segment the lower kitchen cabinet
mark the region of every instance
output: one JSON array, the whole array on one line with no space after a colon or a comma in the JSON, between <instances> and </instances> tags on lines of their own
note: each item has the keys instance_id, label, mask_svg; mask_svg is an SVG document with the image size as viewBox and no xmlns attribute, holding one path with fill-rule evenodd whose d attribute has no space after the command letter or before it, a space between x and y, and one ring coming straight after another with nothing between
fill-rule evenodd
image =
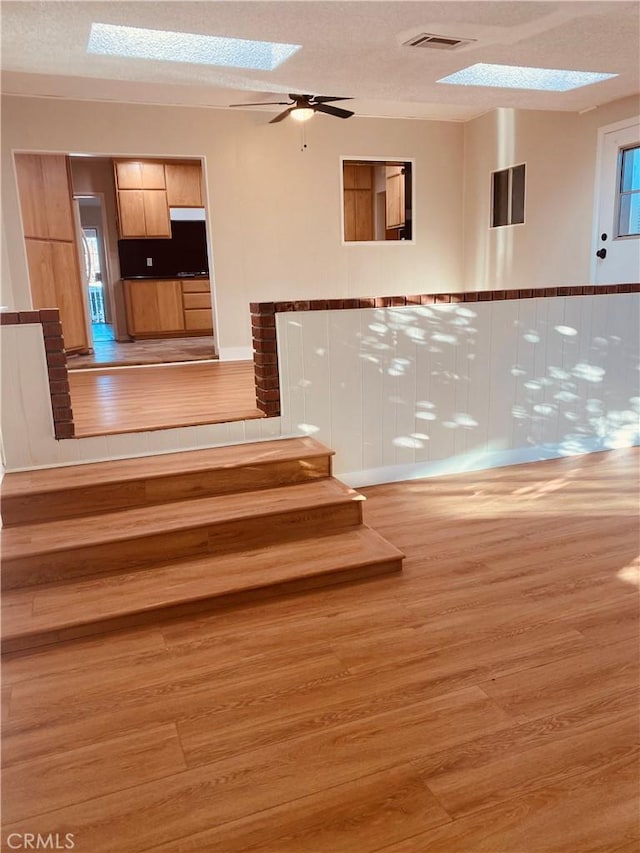
<instances>
[{"instance_id":1,"label":"lower kitchen cabinet","mask_svg":"<svg viewBox=\"0 0 640 853\"><path fill-rule=\"evenodd\" d=\"M174 337L182 335L211 334L213 330L212 321L209 279L193 280L148 280L125 280L124 285L128 332L132 338L151 338Z\"/></svg>"}]
</instances>

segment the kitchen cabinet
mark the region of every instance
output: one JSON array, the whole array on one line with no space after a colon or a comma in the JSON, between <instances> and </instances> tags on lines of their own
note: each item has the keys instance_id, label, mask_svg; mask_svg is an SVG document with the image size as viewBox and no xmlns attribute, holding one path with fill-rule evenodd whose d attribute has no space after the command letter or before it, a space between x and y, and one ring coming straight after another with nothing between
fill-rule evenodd
<instances>
[{"instance_id":1,"label":"kitchen cabinet","mask_svg":"<svg viewBox=\"0 0 640 853\"><path fill-rule=\"evenodd\" d=\"M369 241L374 239L374 228L373 205L374 196L373 167L367 164L345 164L343 168L344 214L344 241Z\"/></svg>"},{"instance_id":2,"label":"kitchen cabinet","mask_svg":"<svg viewBox=\"0 0 640 853\"><path fill-rule=\"evenodd\" d=\"M34 309L59 308L66 351L87 351L89 347L85 308L85 298L79 262L68 159L65 155L31 154L16 153L15 160L32 304Z\"/></svg>"},{"instance_id":3,"label":"kitchen cabinet","mask_svg":"<svg viewBox=\"0 0 640 853\"><path fill-rule=\"evenodd\" d=\"M122 239L131 238L171 238L171 232L169 209L167 203L166 190L119 190L117 195L118 199L119 221L119 235Z\"/></svg>"},{"instance_id":4,"label":"kitchen cabinet","mask_svg":"<svg viewBox=\"0 0 640 853\"><path fill-rule=\"evenodd\" d=\"M124 282L125 299L127 315L128 331L132 338L157 338L212 333L211 299L208 279L193 280L131 279Z\"/></svg>"},{"instance_id":5,"label":"kitchen cabinet","mask_svg":"<svg viewBox=\"0 0 640 853\"><path fill-rule=\"evenodd\" d=\"M15 154L15 159L23 224L24 236L28 238L74 241L75 235L72 207L69 175L66 155Z\"/></svg>"},{"instance_id":6,"label":"kitchen cabinet","mask_svg":"<svg viewBox=\"0 0 640 853\"><path fill-rule=\"evenodd\" d=\"M129 334L133 337L147 336L152 337L162 337L164 333L176 333L184 331L184 317L182 299L182 290L180 281L168 280L137 280L125 282L125 296Z\"/></svg>"},{"instance_id":7,"label":"kitchen cabinet","mask_svg":"<svg viewBox=\"0 0 640 853\"><path fill-rule=\"evenodd\" d=\"M137 160L115 160L114 164L116 177L116 184L119 189L166 190L165 166L162 162Z\"/></svg>"},{"instance_id":8,"label":"kitchen cabinet","mask_svg":"<svg viewBox=\"0 0 640 853\"><path fill-rule=\"evenodd\" d=\"M119 235L121 239L134 238L171 238L171 229L167 195L164 164L152 161L124 161L114 160L119 220Z\"/></svg>"},{"instance_id":9,"label":"kitchen cabinet","mask_svg":"<svg viewBox=\"0 0 640 853\"><path fill-rule=\"evenodd\" d=\"M191 333L212 334L213 326L210 283L209 279L191 279L182 281L183 300L185 323L185 329Z\"/></svg>"},{"instance_id":10,"label":"kitchen cabinet","mask_svg":"<svg viewBox=\"0 0 640 853\"><path fill-rule=\"evenodd\" d=\"M88 349L88 342L86 331L82 282L80 275L77 251L73 243L62 241L51 241L26 238L26 249L33 308L58 308L63 332L65 349L73 351Z\"/></svg>"},{"instance_id":11,"label":"kitchen cabinet","mask_svg":"<svg viewBox=\"0 0 640 853\"><path fill-rule=\"evenodd\" d=\"M405 226L405 176L403 167L399 166L387 167L386 174L386 228L399 228Z\"/></svg>"},{"instance_id":12,"label":"kitchen cabinet","mask_svg":"<svg viewBox=\"0 0 640 853\"><path fill-rule=\"evenodd\" d=\"M165 163L166 188L169 207L203 207L202 189L201 182L202 178L200 163L183 164L179 163Z\"/></svg>"}]
</instances>

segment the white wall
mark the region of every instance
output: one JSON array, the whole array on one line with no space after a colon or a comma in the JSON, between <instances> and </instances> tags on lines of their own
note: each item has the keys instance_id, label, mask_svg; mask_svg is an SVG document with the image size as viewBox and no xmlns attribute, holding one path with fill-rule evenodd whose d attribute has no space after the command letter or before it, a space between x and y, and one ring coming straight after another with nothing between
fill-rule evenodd
<instances>
[{"instance_id":1,"label":"white wall","mask_svg":"<svg viewBox=\"0 0 640 853\"><path fill-rule=\"evenodd\" d=\"M632 444L640 437L640 389L638 385L639 297L636 293L609 296L546 298L365 310L281 314L277 317L283 393L283 432L308 432L336 450L335 469L353 486L534 460Z\"/></svg>"},{"instance_id":2,"label":"white wall","mask_svg":"<svg viewBox=\"0 0 640 853\"><path fill-rule=\"evenodd\" d=\"M500 109L465 124L464 188L464 290L471 290L580 285L590 283L590 268L598 128L640 113L639 98L628 98L583 114ZM492 171L525 162L526 166L525 225L489 229Z\"/></svg>"},{"instance_id":3,"label":"white wall","mask_svg":"<svg viewBox=\"0 0 640 853\"><path fill-rule=\"evenodd\" d=\"M25 256L22 244L12 157L14 149L102 154L204 157L214 266L214 293L221 351L250 345L249 301L347 297L461 289L462 279L462 192L463 126L455 123L383 119L351 119L346 122L319 115L306 127L307 151L300 152L301 129L294 121L269 126L270 113L186 107L165 107L5 96L2 103L2 193L8 245L8 269L3 269L4 303L19 310L30 307ZM340 156L415 159L415 203L416 245L341 245Z\"/></svg>"},{"instance_id":4,"label":"white wall","mask_svg":"<svg viewBox=\"0 0 640 853\"><path fill-rule=\"evenodd\" d=\"M270 113L5 97L2 116L2 304L14 309L30 308L25 252L21 233L12 156L13 149L123 155L204 156L221 352L243 352L250 340L248 302L579 284L588 282L597 128L638 112L636 99L626 99L578 117L574 114L498 111L463 126L451 123L356 118L344 122L319 116L307 128L308 150L300 152L300 128L291 122L268 126ZM300 313L279 321L285 347L284 419L59 442L54 441L39 331L3 327L4 445L10 469L136 455L290 434L305 422L338 451L338 470L349 473L411 465L425 466L447 457L491 463L491 453L565 444L565 414L541 417L522 381L486 371L502 365L499 347L507 346L508 362L526 346L519 337L503 343L503 326L516 306L548 344L538 347L526 371L541 377L558 363L551 359L559 339L547 336L543 311L586 312L574 325L580 333L562 344L569 348L603 336L615 354L628 345L631 316L620 313L634 297L621 296L472 304L480 330L465 362L463 344L441 341L442 354L428 351L439 343L416 344L400 328L383 333L389 317L385 312L373 322L382 328L372 334L362 312ZM415 159L415 245L392 242L375 245L341 245L340 156ZM489 176L492 169L527 161L527 224L509 229L510 239L488 231ZM594 391L606 391L607 412L629 411L624 399L638 395L622 354ZM448 307L440 305L433 317L410 308L415 337L431 335L434 321L445 326L465 315L447 316ZM331 322L332 386L327 388L326 362L313 352L330 348L322 324ZM469 414L479 426L445 426L457 414ZM588 422L581 446L601 443ZM436 428L418 402L437 405ZM338 377L335 365L345 358L345 378ZM513 404L526 407L521 418L510 414ZM580 390L580 418L585 419L586 398ZM305 389L307 382L324 389L318 396ZM365 339L353 336L360 322ZM406 361L387 362L393 352ZM479 410L492 399L490 413Z\"/></svg>"},{"instance_id":5,"label":"white wall","mask_svg":"<svg viewBox=\"0 0 640 853\"><path fill-rule=\"evenodd\" d=\"M307 433L315 436L336 451L335 472L354 485L493 466L632 444L637 441L640 392L638 386L639 294L621 294L609 296L546 298L379 309L298 312L277 315L282 395L282 418L55 442L47 391L46 367L40 327L2 327L2 378L4 395L3 436L8 470L140 455Z\"/></svg>"}]
</instances>

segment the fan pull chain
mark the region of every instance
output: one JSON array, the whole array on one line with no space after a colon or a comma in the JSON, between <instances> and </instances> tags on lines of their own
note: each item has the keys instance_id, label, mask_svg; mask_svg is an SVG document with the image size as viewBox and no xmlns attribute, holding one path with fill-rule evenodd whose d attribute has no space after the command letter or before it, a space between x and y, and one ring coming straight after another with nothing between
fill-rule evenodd
<instances>
[{"instance_id":1,"label":"fan pull chain","mask_svg":"<svg viewBox=\"0 0 640 853\"><path fill-rule=\"evenodd\" d=\"M306 124L301 122L301 147L300 149L302 153L307 149L306 136Z\"/></svg>"}]
</instances>

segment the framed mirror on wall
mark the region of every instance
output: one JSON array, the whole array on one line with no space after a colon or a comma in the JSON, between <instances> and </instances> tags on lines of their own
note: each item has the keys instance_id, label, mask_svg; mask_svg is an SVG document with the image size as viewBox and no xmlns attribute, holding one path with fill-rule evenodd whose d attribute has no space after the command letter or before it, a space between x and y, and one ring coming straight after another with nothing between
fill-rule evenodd
<instances>
[{"instance_id":1,"label":"framed mirror on wall","mask_svg":"<svg viewBox=\"0 0 640 853\"><path fill-rule=\"evenodd\" d=\"M366 242L413 241L413 166L410 160L389 160L342 158L343 239L345 243Z\"/></svg>"}]
</instances>

